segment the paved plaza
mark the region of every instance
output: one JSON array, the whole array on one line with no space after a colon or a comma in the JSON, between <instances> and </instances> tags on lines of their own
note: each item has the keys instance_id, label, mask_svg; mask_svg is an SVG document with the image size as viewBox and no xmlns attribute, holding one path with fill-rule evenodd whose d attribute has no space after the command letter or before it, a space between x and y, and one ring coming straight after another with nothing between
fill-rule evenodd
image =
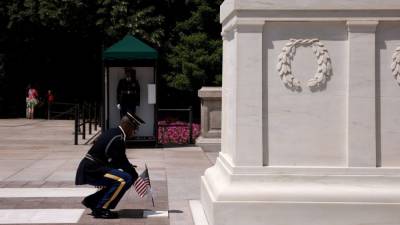
<instances>
[{"instance_id":1,"label":"paved plaza","mask_svg":"<svg viewBox=\"0 0 400 225\"><path fill-rule=\"evenodd\" d=\"M92 186L74 186L76 168L81 159L90 147L90 144L84 144L87 140L80 140L80 145L73 145L73 121L63 120L43 120L7 119L0 121L0 224L120 224L143 225L192 225L193 221L188 201L200 198L200 176L204 174L204 170L214 164L217 153L206 153L197 147L138 149L128 149L127 154L130 161L138 166L138 173L143 172L146 163L148 165L154 195L155 207L152 206L151 199L147 197L140 198L132 188L128 191L116 209L121 214L119 219L109 220L95 219L89 215L90 211L84 208L80 203L83 197L95 191Z\"/></svg>"}]
</instances>

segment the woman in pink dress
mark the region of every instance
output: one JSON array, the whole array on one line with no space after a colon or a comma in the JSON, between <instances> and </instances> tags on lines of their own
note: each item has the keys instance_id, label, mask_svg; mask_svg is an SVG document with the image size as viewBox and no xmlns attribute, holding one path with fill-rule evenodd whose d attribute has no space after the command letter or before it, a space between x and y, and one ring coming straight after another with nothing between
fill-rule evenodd
<instances>
[{"instance_id":1,"label":"woman in pink dress","mask_svg":"<svg viewBox=\"0 0 400 225\"><path fill-rule=\"evenodd\" d=\"M37 90L29 85L28 84L28 88L26 100L26 118L29 119L33 119L34 117L34 109L35 107L38 103L38 95Z\"/></svg>"}]
</instances>

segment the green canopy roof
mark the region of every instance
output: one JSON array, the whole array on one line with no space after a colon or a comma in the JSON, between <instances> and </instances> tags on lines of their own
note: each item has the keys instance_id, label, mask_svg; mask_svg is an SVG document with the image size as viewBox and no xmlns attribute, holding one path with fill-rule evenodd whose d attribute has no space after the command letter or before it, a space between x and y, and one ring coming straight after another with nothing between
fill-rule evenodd
<instances>
[{"instance_id":1,"label":"green canopy roof","mask_svg":"<svg viewBox=\"0 0 400 225\"><path fill-rule=\"evenodd\" d=\"M107 49L103 53L103 60L128 60L149 59L157 59L158 55L157 51L141 41L131 35L126 35L124 38Z\"/></svg>"}]
</instances>

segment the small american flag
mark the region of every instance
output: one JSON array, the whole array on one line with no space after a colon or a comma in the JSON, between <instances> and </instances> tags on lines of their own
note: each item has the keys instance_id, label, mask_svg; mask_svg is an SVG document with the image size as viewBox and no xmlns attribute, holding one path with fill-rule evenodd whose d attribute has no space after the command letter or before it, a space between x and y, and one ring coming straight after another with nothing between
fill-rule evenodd
<instances>
[{"instance_id":1,"label":"small american flag","mask_svg":"<svg viewBox=\"0 0 400 225\"><path fill-rule=\"evenodd\" d=\"M133 185L135 189L139 196L143 198L151 188L150 180L148 171L147 167L147 165L145 169L142 173L134 183Z\"/></svg>"}]
</instances>

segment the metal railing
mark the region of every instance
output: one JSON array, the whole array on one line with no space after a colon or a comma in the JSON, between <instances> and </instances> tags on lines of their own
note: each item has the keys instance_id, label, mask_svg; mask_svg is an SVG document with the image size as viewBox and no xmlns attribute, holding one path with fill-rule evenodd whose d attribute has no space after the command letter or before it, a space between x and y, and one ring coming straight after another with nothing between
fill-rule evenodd
<instances>
[{"instance_id":1,"label":"metal railing","mask_svg":"<svg viewBox=\"0 0 400 225\"><path fill-rule=\"evenodd\" d=\"M73 118L74 114L74 107L77 105L73 103L57 102L53 102L55 103L48 104L47 111L47 118L48 120L53 119L61 119L59 118L69 119Z\"/></svg>"},{"instance_id":2,"label":"metal railing","mask_svg":"<svg viewBox=\"0 0 400 225\"><path fill-rule=\"evenodd\" d=\"M192 107L190 107L186 109L158 109L158 112L187 112L188 114L188 125L179 125L175 124L173 125L166 123L168 124L157 124L156 135L157 144L161 144L158 139L159 133L159 127L162 127L162 133L163 131L162 138L164 138L165 131L167 127L175 126L187 126L189 131L188 143L191 144L193 144L193 112Z\"/></svg>"},{"instance_id":3,"label":"metal railing","mask_svg":"<svg viewBox=\"0 0 400 225\"><path fill-rule=\"evenodd\" d=\"M86 138L86 126L88 123L88 135L92 135L93 125L96 132L100 123L100 116L99 118L100 111L97 103L81 103L83 104L71 103L55 102L48 105L48 119L57 119L59 118L74 119L74 144L78 146L78 137L80 133L84 141ZM56 108L59 110L53 110ZM64 110L60 110L61 107Z\"/></svg>"}]
</instances>

